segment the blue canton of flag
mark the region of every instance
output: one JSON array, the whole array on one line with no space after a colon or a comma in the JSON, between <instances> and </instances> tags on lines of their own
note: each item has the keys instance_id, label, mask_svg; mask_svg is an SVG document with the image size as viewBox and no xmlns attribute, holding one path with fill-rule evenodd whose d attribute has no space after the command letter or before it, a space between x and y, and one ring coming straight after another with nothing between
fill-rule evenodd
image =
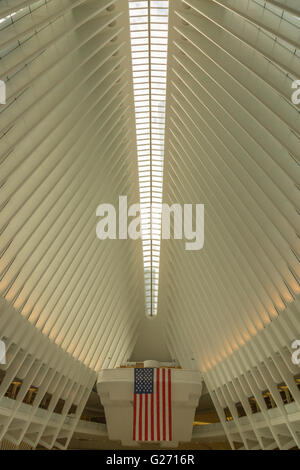
<instances>
[{"instance_id":1,"label":"blue canton of flag","mask_svg":"<svg viewBox=\"0 0 300 470\"><path fill-rule=\"evenodd\" d=\"M135 368L135 388L134 393L137 394L152 394L153 392L154 373L154 369L152 368Z\"/></svg>"}]
</instances>

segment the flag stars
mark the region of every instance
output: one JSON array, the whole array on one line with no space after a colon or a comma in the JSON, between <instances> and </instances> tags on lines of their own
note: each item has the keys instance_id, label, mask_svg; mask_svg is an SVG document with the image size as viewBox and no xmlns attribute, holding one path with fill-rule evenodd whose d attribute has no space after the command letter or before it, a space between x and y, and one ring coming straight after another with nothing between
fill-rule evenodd
<instances>
[{"instance_id":1,"label":"flag stars","mask_svg":"<svg viewBox=\"0 0 300 470\"><path fill-rule=\"evenodd\" d=\"M135 371L135 393L138 394L152 394L153 392L154 370L151 368L136 368Z\"/></svg>"}]
</instances>

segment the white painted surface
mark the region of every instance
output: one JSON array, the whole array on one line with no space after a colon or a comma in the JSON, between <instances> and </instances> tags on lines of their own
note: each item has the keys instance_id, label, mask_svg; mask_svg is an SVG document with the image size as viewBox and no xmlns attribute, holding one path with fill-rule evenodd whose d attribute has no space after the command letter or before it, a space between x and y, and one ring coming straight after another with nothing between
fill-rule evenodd
<instances>
[{"instance_id":1,"label":"white painted surface","mask_svg":"<svg viewBox=\"0 0 300 470\"><path fill-rule=\"evenodd\" d=\"M97 386L100 399L105 409L105 413L107 422L108 435L111 440L121 441L123 445L136 445L132 438L133 432L133 407L134 385L134 368L128 369L104 370L99 373L98 377ZM200 371L192 371L176 369L172 369L172 427L173 445L176 446L178 442L188 442L191 440L195 410L201 394L202 386L202 377Z\"/></svg>"}]
</instances>

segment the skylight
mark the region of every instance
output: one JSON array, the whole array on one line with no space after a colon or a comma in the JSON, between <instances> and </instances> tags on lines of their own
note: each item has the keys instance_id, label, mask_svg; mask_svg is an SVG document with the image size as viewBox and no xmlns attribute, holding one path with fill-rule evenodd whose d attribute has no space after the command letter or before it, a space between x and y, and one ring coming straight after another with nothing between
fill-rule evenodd
<instances>
[{"instance_id":1,"label":"skylight","mask_svg":"<svg viewBox=\"0 0 300 470\"><path fill-rule=\"evenodd\" d=\"M135 1L129 0L130 27L136 126L140 197L141 217L145 286L146 310L147 316L157 316L160 253L163 174L165 118L167 62L169 1L161 0Z\"/></svg>"}]
</instances>

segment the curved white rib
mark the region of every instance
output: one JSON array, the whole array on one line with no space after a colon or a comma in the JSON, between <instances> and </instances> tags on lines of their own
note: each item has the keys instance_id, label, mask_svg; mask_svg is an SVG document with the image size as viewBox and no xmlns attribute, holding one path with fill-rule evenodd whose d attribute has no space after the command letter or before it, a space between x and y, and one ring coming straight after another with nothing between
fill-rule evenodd
<instances>
[{"instance_id":1,"label":"curved white rib","mask_svg":"<svg viewBox=\"0 0 300 470\"><path fill-rule=\"evenodd\" d=\"M34 446L40 443L47 447L67 447L100 368L116 366L129 358L136 341L140 315L144 308L142 248L139 242L101 241L96 238L96 207L102 203L118 204L119 195L127 194L129 204L137 202L139 193L137 167L130 53L128 7L122 1L110 0L94 1L46 0L37 2L1 2L3 19L0 23L0 78L6 82L7 104L0 107L0 211L0 247L1 337L7 345L7 364L1 367L5 374L0 383L0 400L14 379L22 382L14 410L0 422L0 441L4 436L14 442L25 441ZM14 418L30 386L38 389L32 408L32 418L15 432ZM62 441L60 435L71 407L76 409L72 426ZM51 397L45 418L37 426L36 421L46 396ZM49 424L57 404L63 400L64 406L55 426Z\"/></svg>"},{"instance_id":2,"label":"curved white rib","mask_svg":"<svg viewBox=\"0 0 300 470\"><path fill-rule=\"evenodd\" d=\"M297 184L299 172L299 107L292 103L292 81L300 77L300 40L299 18L291 18L291 11L283 11L265 1L177 0L173 2L169 48L170 67L167 90L166 166L165 170L164 203L205 203L205 245L201 252L185 252L183 241L162 242L160 301L158 310L166 313L166 337L172 354L185 367L200 367L229 440L234 449L236 442L246 448L288 448L299 445L298 425L289 423L278 389L279 383L285 383L293 396L295 409L299 410L300 394L296 381L300 371L291 361L291 344L300 332L298 301L299 289L299 246L298 191ZM284 424L277 428L271 424L263 394L268 389L283 417ZM261 408L262 418L261 430L257 425L248 401L253 395ZM251 431L242 428L236 406L239 402L243 405ZM234 424L227 424L224 409L230 410Z\"/></svg>"}]
</instances>

